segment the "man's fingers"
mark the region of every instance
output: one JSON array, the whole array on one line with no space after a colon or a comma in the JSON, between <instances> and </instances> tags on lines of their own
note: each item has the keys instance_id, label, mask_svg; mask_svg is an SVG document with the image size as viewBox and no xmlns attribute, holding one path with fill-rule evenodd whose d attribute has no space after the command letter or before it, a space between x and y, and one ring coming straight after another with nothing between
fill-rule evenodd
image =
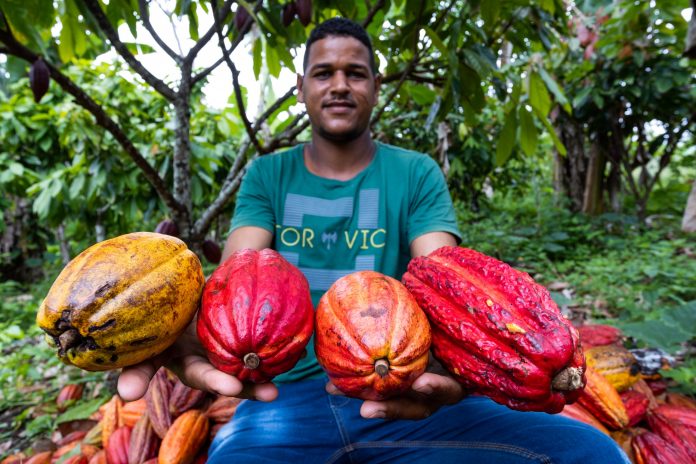
<instances>
[{"instance_id":1,"label":"man's fingers","mask_svg":"<svg viewBox=\"0 0 696 464\"><path fill-rule=\"evenodd\" d=\"M365 401L362 405L360 411L362 417L369 419L373 418L396 419L411 419L415 420L425 418L431 415L433 411L437 409L437 406L433 407L427 403L404 398L381 401Z\"/></svg>"},{"instance_id":2,"label":"man's fingers","mask_svg":"<svg viewBox=\"0 0 696 464\"><path fill-rule=\"evenodd\" d=\"M119 396L125 401L134 401L144 396L148 388L150 381L161 365L153 360L149 360L136 365L124 368L120 374L118 379L117 388Z\"/></svg>"},{"instance_id":3,"label":"man's fingers","mask_svg":"<svg viewBox=\"0 0 696 464\"><path fill-rule=\"evenodd\" d=\"M466 396L466 392L462 385L453 378L436 374L429 373L425 373L416 379L412 385L411 389L421 395L425 401L435 402L441 405L450 404L454 404L458 402Z\"/></svg>"}]
</instances>

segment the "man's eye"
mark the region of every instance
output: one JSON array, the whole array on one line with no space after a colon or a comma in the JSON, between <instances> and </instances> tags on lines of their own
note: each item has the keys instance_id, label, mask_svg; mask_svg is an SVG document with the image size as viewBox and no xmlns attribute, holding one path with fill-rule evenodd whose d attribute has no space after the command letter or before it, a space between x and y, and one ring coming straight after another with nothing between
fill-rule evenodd
<instances>
[{"instance_id":1,"label":"man's eye","mask_svg":"<svg viewBox=\"0 0 696 464\"><path fill-rule=\"evenodd\" d=\"M325 78L331 75L330 74L328 71L319 71L314 74L314 77L319 78Z\"/></svg>"}]
</instances>

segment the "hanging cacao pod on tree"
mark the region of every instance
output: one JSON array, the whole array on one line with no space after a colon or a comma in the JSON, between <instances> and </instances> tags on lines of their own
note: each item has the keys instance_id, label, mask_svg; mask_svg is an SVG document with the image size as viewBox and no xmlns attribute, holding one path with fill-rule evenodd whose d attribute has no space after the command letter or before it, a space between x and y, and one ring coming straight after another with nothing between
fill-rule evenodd
<instances>
[{"instance_id":1,"label":"hanging cacao pod on tree","mask_svg":"<svg viewBox=\"0 0 696 464\"><path fill-rule=\"evenodd\" d=\"M284 27L289 27L297 13L297 7L295 1L291 1L284 5L282 12L281 20Z\"/></svg>"},{"instance_id":2,"label":"hanging cacao pod on tree","mask_svg":"<svg viewBox=\"0 0 696 464\"><path fill-rule=\"evenodd\" d=\"M202 243L202 250L203 254L207 261L213 264L219 264L221 260L222 255L222 251L219 245L215 242L211 240L207 239Z\"/></svg>"},{"instance_id":3,"label":"hanging cacao pod on tree","mask_svg":"<svg viewBox=\"0 0 696 464\"><path fill-rule=\"evenodd\" d=\"M145 232L124 235L97 243L84 251L70 262L59 275L38 310L37 323L46 333L47 341L56 348L59 358L64 362L88 370L107 370L133 365L159 354L173 343L192 319L197 309L204 282L204 278L200 262L181 240L165 235Z\"/></svg>"},{"instance_id":4,"label":"hanging cacao pod on tree","mask_svg":"<svg viewBox=\"0 0 696 464\"><path fill-rule=\"evenodd\" d=\"M297 363L310 339L314 324L314 313L308 283L303 274L274 250L268 249L260 251L245 249L233 253L209 278L204 288L201 307L198 317L198 336L208 354L209 360L215 367L244 381L259 383L268 382L274 377L291 369Z\"/></svg>"},{"instance_id":5,"label":"hanging cacao pod on tree","mask_svg":"<svg viewBox=\"0 0 696 464\"><path fill-rule=\"evenodd\" d=\"M157 224L154 232L162 234L168 235L179 238L179 232L178 227L174 221L170 219L166 219Z\"/></svg>"},{"instance_id":6,"label":"hanging cacao pod on tree","mask_svg":"<svg viewBox=\"0 0 696 464\"><path fill-rule=\"evenodd\" d=\"M311 22L312 16L312 11L313 7L312 4L312 0L296 0L296 5L297 15L302 25L306 27Z\"/></svg>"},{"instance_id":7,"label":"hanging cacao pod on tree","mask_svg":"<svg viewBox=\"0 0 696 464\"><path fill-rule=\"evenodd\" d=\"M235 26L238 32L242 34L246 32L247 23L250 21L251 17L249 13L242 5L238 4L238 7L236 11L234 20L235 22Z\"/></svg>"},{"instance_id":8,"label":"hanging cacao pod on tree","mask_svg":"<svg viewBox=\"0 0 696 464\"><path fill-rule=\"evenodd\" d=\"M38 103L48 90L50 81L50 71L47 65L43 59L40 57L30 66L29 78L31 90L34 96L34 100Z\"/></svg>"},{"instance_id":9,"label":"hanging cacao pod on tree","mask_svg":"<svg viewBox=\"0 0 696 464\"><path fill-rule=\"evenodd\" d=\"M416 378L426 370L431 339L430 327L426 317L406 288L397 280L374 271L359 271L343 277L336 281L322 297L316 313L315 353L318 361L336 387L348 396L373 400L381 400L406 392Z\"/></svg>"},{"instance_id":10,"label":"hanging cacao pod on tree","mask_svg":"<svg viewBox=\"0 0 696 464\"><path fill-rule=\"evenodd\" d=\"M430 320L433 332L433 353L452 374L466 387L513 409L528 411L560 412L566 404L575 401L584 385L585 362L577 331L562 315L546 289L537 283L526 273L518 271L503 262L470 249L459 247L443 247L426 256L412 259L402 280Z\"/></svg>"}]
</instances>

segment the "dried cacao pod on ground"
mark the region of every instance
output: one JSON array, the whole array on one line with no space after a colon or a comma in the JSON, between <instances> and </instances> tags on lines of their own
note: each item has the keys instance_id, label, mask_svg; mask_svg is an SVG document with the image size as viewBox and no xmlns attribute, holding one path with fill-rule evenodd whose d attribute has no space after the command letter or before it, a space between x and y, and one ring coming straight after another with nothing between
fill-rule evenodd
<instances>
[{"instance_id":1,"label":"dried cacao pod on ground","mask_svg":"<svg viewBox=\"0 0 696 464\"><path fill-rule=\"evenodd\" d=\"M601 374L620 392L626 391L628 389L640 379L640 367L633 354L624 347L611 345L604 345L602 346L596 346L585 350L585 354L587 366L592 367Z\"/></svg>"},{"instance_id":2,"label":"dried cacao pod on ground","mask_svg":"<svg viewBox=\"0 0 696 464\"><path fill-rule=\"evenodd\" d=\"M676 448L658 435L652 432L645 432L634 437L632 443L635 459L637 464L682 464L690 462L689 456L684 453L681 449Z\"/></svg>"},{"instance_id":3,"label":"dried cacao pod on ground","mask_svg":"<svg viewBox=\"0 0 696 464\"><path fill-rule=\"evenodd\" d=\"M208 239L203 242L202 246L202 250L203 254L207 261L213 264L219 264L222 256L222 251L219 245L215 242Z\"/></svg>"},{"instance_id":4,"label":"dried cacao pod on ground","mask_svg":"<svg viewBox=\"0 0 696 464\"><path fill-rule=\"evenodd\" d=\"M31 66L29 76L30 86L34 96L34 100L38 103L48 90L50 82L50 71L47 65L43 59L40 56Z\"/></svg>"},{"instance_id":5,"label":"dried cacao pod on ground","mask_svg":"<svg viewBox=\"0 0 696 464\"><path fill-rule=\"evenodd\" d=\"M613 386L600 374L589 366L586 371L587 383L582 393L578 399L579 404L583 406L590 413L609 428L613 430L622 428L628 425L629 419L624 405L619 394Z\"/></svg>"},{"instance_id":6,"label":"dried cacao pod on ground","mask_svg":"<svg viewBox=\"0 0 696 464\"><path fill-rule=\"evenodd\" d=\"M169 219L165 219L158 224L153 232L168 235L179 238L179 230L177 224L173 220Z\"/></svg>"},{"instance_id":7,"label":"dried cacao pod on ground","mask_svg":"<svg viewBox=\"0 0 696 464\"><path fill-rule=\"evenodd\" d=\"M588 324L577 327L577 328L582 346L586 349L596 346L613 345L621 344L621 339L623 335L620 329L612 326L599 324Z\"/></svg>"},{"instance_id":8,"label":"dried cacao pod on ground","mask_svg":"<svg viewBox=\"0 0 696 464\"><path fill-rule=\"evenodd\" d=\"M634 426L644 419L649 407L650 402L648 397L642 393L636 390L629 390L621 393L620 394L621 399L624 404L629 420L628 425L630 427Z\"/></svg>"},{"instance_id":9,"label":"dried cacao pod on ground","mask_svg":"<svg viewBox=\"0 0 696 464\"><path fill-rule=\"evenodd\" d=\"M597 429L608 435L610 434L609 430L583 407L576 403L574 404L567 404L559 414L563 416L571 418L592 426Z\"/></svg>"},{"instance_id":10,"label":"dried cacao pod on ground","mask_svg":"<svg viewBox=\"0 0 696 464\"><path fill-rule=\"evenodd\" d=\"M446 368L465 386L513 409L528 411L560 412L566 404L575 401L583 387L585 362L576 329L563 317L547 290L536 282L527 274L516 270L502 262L470 249L459 247L442 247L426 257L418 257L411 260L403 281L431 322L433 333L433 352Z\"/></svg>"},{"instance_id":11,"label":"dried cacao pod on ground","mask_svg":"<svg viewBox=\"0 0 696 464\"><path fill-rule=\"evenodd\" d=\"M70 384L63 387L60 391L56 399L56 404L59 411L64 411L69 402L73 402L78 400L82 398L84 388L84 384Z\"/></svg>"},{"instance_id":12,"label":"dried cacao pod on ground","mask_svg":"<svg viewBox=\"0 0 696 464\"><path fill-rule=\"evenodd\" d=\"M193 409L186 412L177 418L168 431L161 444L157 461L161 464L170 464L174 463L183 464L188 464L193 462L202 446L206 441L208 437L209 427L209 422L202 411Z\"/></svg>"},{"instance_id":13,"label":"dried cacao pod on ground","mask_svg":"<svg viewBox=\"0 0 696 464\"><path fill-rule=\"evenodd\" d=\"M274 250L268 249L260 251L245 249L234 253L211 275L205 286L197 327L199 339L207 351L210 362L217 368L242 380L258 383L267 382L276 376L291 369L301 357L313 331L314 313L308 283L303 274Z\"/></svg>"},{"instance_id":14,"label":"dried cacao pod on ground","mask_svg":"<svg viewBox=\"0 0 696 464\"><path fill-rule=\"evenodd\" d=\"M428 354L431 341L431 333L427 318L407 289L397 280L374 271L358 271L338 279L321 298L316 313L315 351L319 364L324 368L333 384L348 396L373 400L381 400L406 392L416 378L424 372L428 362Z\"/></svg>"},{"instance_id":15,"label":"dried cacao pod on ground","mask_svg":"<svg viewBox=\"0 0 696 464\"><path fill-rule=\"evenodd\" d=\"M73 259L60 273L38 311L37 323L47 334L47 340L57 348L58 355L63 362L88 370L104 370L133 365L158 354L171 345L190 322L196 312L204 282L203 272L197 256L180 240L166 235L144 232L124 235L95 244Z\"/></svg>"}]
</instances>

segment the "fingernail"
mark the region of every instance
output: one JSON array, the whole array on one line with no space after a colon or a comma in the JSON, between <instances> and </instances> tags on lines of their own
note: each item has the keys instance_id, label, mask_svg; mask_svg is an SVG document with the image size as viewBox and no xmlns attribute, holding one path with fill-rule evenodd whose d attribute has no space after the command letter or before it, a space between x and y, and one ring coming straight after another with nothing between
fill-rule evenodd
<instances>
[{"instance_id":1,"label":"fingernail","mask_svg":"<svg viewBox=\"0 0 696 464\"><path fill-rule=\"evenodd\" d=\"M414 390L420 393L427 395L429 395L433 393L433 388L429 385L425 384L427 385L420 386L416 388L414 388Z\"/></svg>"},{"instance_id":2,"label":"fingernail","mask_svg":"<svg viewBox=\"0 0 696 464\"><path fill-rule=\"evenodd\" d=\"M368 418L385 418L386 416L386 412L383 410L376 410L374 411L368 415Z\"/></svg>"}]
</instances>

